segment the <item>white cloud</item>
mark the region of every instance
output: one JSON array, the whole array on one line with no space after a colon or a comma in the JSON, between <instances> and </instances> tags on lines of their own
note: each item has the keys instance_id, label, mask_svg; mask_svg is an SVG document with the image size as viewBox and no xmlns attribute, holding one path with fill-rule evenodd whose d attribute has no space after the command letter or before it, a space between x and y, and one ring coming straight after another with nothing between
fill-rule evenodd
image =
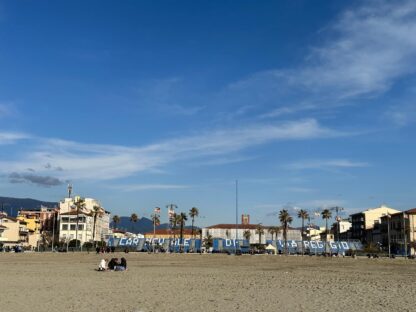
<instances>
[{"instance_id":1,"label":"white cloud","mask_svg":"<svg viewBox=\"0 0 416 312\"><path fill-rule=\"evenodd\" d=\"M416 105L408 105L404 104L406 105L396 105L392 107L389 108L386 112L383 117L387 120L396 125L402 127L416 122Z\"/></svg>"},{"instance_id":2,"label":"white cloud","mask_svg":"<svg viewBox=\"0 0 416 312\"><path fill-rule=\"evenodd\" d=\"M272 69L255 73L245 79L230 84L227 89L229 98L246 106L248 101L260 105L270 110L259 114L259 118L277 118L285 115L332 108L357 103L357 99L376 97L386 92L400 79L416 73L416 1L369 1L363 6L352 9L343 13L319 34L318 38L322 43L311 48L303 63L296 67Z\"/></svg>"},{"instance_id":3,"label":"white cloud","mask_svg":"<svg viewBox=\"0 0 416 312\"><path fill-rule=\"evenodd\" d=\"M370 165L365 162L356 162L346 159L316 159L314 160L304 160L292 163L285 166L288 169L300 170L305 169L321 169L342 168L352 168L367 167Z\"/></svg>"},{"instance_id":4,"label":"white cloud","mask_svg":"<svg viewBox=\"0 0 416 312\"><path fill-rule=\"evenodd\" d=\"M18 141L29 138L29 136L23 133L11 132L0 132L0 145L11 144L15 143Z\"/></svg>"},{"instance_id":5,"label":"white cloud","mask_svg":"<svg viewBox=\"0 0 416 312\"><path fill-rule=\"evenodd\" d=\"M15 106L12 102L0 102L0 118L8 117L11 116L16 115L17 112Z\"/></svg>"},{"instance_id":6,"label":"white cloud","mask_svg":"<svg viewBox=\"0 0 416 312\"><path fill-rule=\"evenodd\" d=\"M56 139L34 139L31 153L14 156L15 160L4 160L0 162L0 173L20 172L29 168L33 169L38 174L48 172L49 176L51 168L61 168L53 173L56 177L63 180L74 179L101 180L121 178L141 172L154 170L176 161L189 160L201 158L213 158L240 151L257 145L286 140L303 140L325 138L347 135L321 126L316 120L309 119L305 120L276 124L262 125L258 124L240 128L224 129L202 133L198 135L167 140L159 143L140 147L129 147L113 145L86 144Z\"/></svg>"}]
</instances>

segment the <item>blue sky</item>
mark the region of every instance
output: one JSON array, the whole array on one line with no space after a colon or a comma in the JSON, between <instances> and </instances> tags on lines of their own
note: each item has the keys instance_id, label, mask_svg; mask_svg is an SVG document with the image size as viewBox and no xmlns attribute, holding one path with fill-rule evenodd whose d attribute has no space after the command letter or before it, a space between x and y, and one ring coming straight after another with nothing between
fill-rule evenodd
<instances>
[{"instance_id":1,"label":"blue sky","mask_svg":"<svg viewBox=\"0 0 416 312\"><path fill-rule=\"evenodd\" d=\"M250 214L252 223L277 224L276 212L283 208L316 210L337 205L344 206L346 214L385 203L397 209L414 208L416 194L414 161L416 120L416 3L412 1L37 1L0 1L0 181L1 195L57 201L65 197L68 180L72 183L76 194L99 199L104 207L116 214L149 216L154 207L174 203L184 212L195 206L200 208L200 225L235 221L235 179L239 180L239 210Z\"/></svg>"}]
</instances>

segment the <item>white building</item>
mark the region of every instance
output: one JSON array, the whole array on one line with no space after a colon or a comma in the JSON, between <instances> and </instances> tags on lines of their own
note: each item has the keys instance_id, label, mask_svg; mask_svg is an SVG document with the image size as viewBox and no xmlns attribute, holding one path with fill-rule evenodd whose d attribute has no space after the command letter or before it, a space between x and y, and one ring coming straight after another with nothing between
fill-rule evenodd
<instances>
[{"instance_id":1,"label":"white building","mask_svg":"<svg viewBox=\"0 0 416 312\"><path fill-rule=\"evenodd\" d=\"M84 205L78 210L74 203L79 200L79 197L74 198L66 198L59 203L59 223L60 221L59 230L59 237L60 241L67 242L76 238L83 244L86 242L100 241L107 236L109 232L110 216L110 212L106 211L97 200L90 198L84 198ZM77 227L77 218L78 220L78 230ZM94 222L95 224L95 234L94 231Z\"/></svg>"},{"instance_id":2,"label":"white building","mask_svg":"<svg viewBox=\"0 0 416 312\"><path fill-rule=\"evenodd\" d=\"M210 235L214 238L231 239L246 239L247 233L248 232L250 237L249 240L250 244L264 244L270 240L283 240L283 232L281 229L277 234L273 234L268 230L276 227L266 226L262 226L263 233L259 236L258 229L259 225L255 224L238 224L238 230L236 231L236 224L217 224L202 229L202 234L204 238ZM301 231L293 228L289 228L287 234L287 240L301 240ZM261 242L259 239L261 235Z\"/></svg>"}]
</instances>

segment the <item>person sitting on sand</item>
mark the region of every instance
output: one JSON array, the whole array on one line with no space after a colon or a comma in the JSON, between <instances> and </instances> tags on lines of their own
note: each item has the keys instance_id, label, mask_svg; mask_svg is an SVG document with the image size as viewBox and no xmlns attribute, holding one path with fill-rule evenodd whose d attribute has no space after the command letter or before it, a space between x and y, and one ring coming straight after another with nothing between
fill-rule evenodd
<instances>
[{"instance_id":1,"label":"person sitting on sand","mask_svg":"<svg viewBox=\"0 0 416 312\"><path fill-rule=\"evenodd\" d=\"M108 264L108 269L111 270L115 270L115 268L118 264L118 258L112 258Z\"/></svg>"},{"instance_id":2,"label":"person sitting on sand","mask_svg":"<svg viewBox=\"0 0 416 312\"><path fill-rule=\"evenodd\" d=\"M98 271L106 271L107 269L107 261L105 259L101 259L100 263L99 264Z\"/></svg>"},{"instance_id":3,"label":"person sitting on sand","mask_svg":"<svg viewBox=\"0 0 416 312\"><path fill-rule=\"evenodd\" d=\"M127 270L127 263L125 258L121 258L121 260L119 264L115 266L115 271L123 271Z\"/></svg>"}]
</instances>

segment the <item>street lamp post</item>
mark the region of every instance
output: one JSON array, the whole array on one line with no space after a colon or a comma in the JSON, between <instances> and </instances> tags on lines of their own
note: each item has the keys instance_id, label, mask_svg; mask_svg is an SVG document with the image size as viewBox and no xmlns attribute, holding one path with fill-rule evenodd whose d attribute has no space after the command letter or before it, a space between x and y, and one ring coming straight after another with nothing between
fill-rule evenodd
<instances>
[{"instance_id":1,"label":"street lamp post","mask_svg":"<svg viewBox=\"0 0 416 312\"><path fill-rule=\"evenodd\" d=\"M178 208L178 206L174 204L169 204L165 206L168 210L169 224L169 247L168 245L169 252L170 252L172 236L172 223L174 219L175 214L174 210ZM174 250L174 247L173 248Z\"/></svg>"},{"instance_id":2,"label":"street lamp post","mask_svg":"<svg viewBox=\"0 0 416 312\"><path fill-rule=\"evenodd\" d=\"M403 229L404 245L404 254L406 260L407 258L407 245L406 228L406 215L404 211L403 213Z\"/></svg>"},{"instance_id":3,"label":"street lamp post","mask_svg":"<svg viewBox=\"0 0 416 312\"><path fill-rule=\"evenodd\" d=\"M391 218L389 213L387 213L387 221L388 237L388 250L389 258L391 258L391 248L390 231L390 218Z\"/></svg>"}]
</instances>

